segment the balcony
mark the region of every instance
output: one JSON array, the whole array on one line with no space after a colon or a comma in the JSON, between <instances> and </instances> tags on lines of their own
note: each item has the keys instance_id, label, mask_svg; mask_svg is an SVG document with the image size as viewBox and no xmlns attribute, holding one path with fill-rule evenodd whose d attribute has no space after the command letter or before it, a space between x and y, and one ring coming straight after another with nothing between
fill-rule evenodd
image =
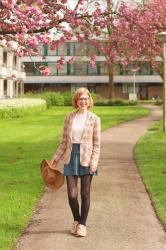
<instances>
[{"instance_id":1,"label":"balcony","mask_svg":"<svg viewBox=\"0 0 166 250\"><path fill-rule=\"evenodd\" d=\"M0 78L7 78L8 76L8 71L6 67L1 67L0 70Z\"/></svg>"},{"instance_id":2,"label":"balcony","mask_svg":"<svg viewBox=\"0 0 166 250\"><path fill-rule=\"evenodd\" d=\"M26 73L23 71L18 71L14 69L10 69L10 70L5 67L0 67L0 78L5 79L17 80L21 80L24 81L26 77Z\"/></svg>"},{"instance_id":3,"label":"balcony","mask_svg":"<svg viewBox=\"0 0 166 250\"><path fill-rule=\"evenodd\" d=\"M17 77L18 80L20 80L24 81L26 77L26 74L23 70L22 72L18 72Z\"/></svg>"},{"instance_id":4,"label":"balcony","mask_svg":"<svg viewBox=\"0 0 166 250\"><path fill-rule=\"evenodd\" d=\"M25 80L25 83L63 83L88 83L108 83L109 79L108 75L96 75L92 76L88 75L80 76L67 76L63 75L65 76L27 76ZM161 77L156 75L154 76L147 75L145 76L136 76L136 83L162 83L162 81ZM122 76L118 75L120 76L114 76L114 83L133 83L133 76L128 76L126 75Z\"/></svg>"}]
</instances>

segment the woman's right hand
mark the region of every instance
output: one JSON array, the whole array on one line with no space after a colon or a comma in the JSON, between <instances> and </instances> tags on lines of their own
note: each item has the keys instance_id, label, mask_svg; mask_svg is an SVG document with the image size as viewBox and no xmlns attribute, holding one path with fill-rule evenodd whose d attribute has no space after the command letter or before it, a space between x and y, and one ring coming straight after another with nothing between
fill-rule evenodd
<instances>
[{"instance_id":1,"label":"woman's right hand","mask_svg":"<svg viewBox=\"0 0 166 250\"><path fill-rule=\"evenodd\" d=\"M53 158L50 162L51 167L52 169L56 169L57 167L57 163Z\"/></svg>"}]
</instances>

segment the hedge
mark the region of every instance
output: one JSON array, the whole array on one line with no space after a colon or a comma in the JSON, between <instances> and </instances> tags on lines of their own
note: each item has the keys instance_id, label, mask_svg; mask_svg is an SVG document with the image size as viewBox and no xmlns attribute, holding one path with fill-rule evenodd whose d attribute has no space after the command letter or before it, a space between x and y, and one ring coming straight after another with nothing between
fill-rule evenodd
<instances>
[{"instance_id":1,"label":"hedge","mask_svg":"<svg viewBox=\"0 0 166 250\"><path fill-rule=\"evenodd\" d=\"M34 93L29 92L24 95L24 96L28 97L39 98L45 99L47 103L47 107L54 106L71 106L72 104L72 97L73 93L69 92L59 93L61 92L52 92ZM120 106L133 105L137 105L137 101L132 101L121 99L106 99L94 93L92 93L92 97L96 106Z\"/></svg>"}]
</instances>

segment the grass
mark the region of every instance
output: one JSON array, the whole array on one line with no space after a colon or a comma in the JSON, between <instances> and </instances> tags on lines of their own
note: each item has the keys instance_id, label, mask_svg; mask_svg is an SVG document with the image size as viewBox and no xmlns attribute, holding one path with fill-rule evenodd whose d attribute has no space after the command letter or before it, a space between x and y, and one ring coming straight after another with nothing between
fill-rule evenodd
<instances>
[{"instance_id":1,"label":"grass","mask_svg":"<svg viewBox=\"0 0 166 250\"><path fill-rule=\"evenodd\" d=\"M166 230L166 133L162 131L162 127L161 122L156 123L150 127L149 132L145 136L140 139L135 148L135 158L142 177L146 187L150 195L152 203L155 209L157 214Z\"/></svg>"},{"instance_id":2,"label":"grass","mask_svg":"<svg viewBox=\"0 0 166 250\"><path fill-rule=\"evenodd\" d=\"M133 119L148 115L149 113L149 111L140 107L141 106L130 106L129 108L124 106L115 107L114 106L110 107L101 107L101 110L100 107L96 107L94 108L94 112L101 117L102 130L103 130L121 123L126 122Z\"/></svg>"},{"instance_id":3,"label":"grass","mask_svg":"<svg viewBox=\"0 0 166 250\"><path fill-rule=\"evenodd\" d=\"M54 108L51 108L40 114L19 118L0 120L0 184L0 250L9 250L14 246L24 227L26 227L30 217L38 202L43 193L43 183L40 174L39 164L43 158L50 159L52 156L58 144L62 130L63 121L66 114L71 111L71 107L58 107ZM150 112L138 106L132 106L130 107L95 107L93 111L101 117L102 123L102 130L113 126L122 122L146 115Z\"/></svg>"}]
</instances>

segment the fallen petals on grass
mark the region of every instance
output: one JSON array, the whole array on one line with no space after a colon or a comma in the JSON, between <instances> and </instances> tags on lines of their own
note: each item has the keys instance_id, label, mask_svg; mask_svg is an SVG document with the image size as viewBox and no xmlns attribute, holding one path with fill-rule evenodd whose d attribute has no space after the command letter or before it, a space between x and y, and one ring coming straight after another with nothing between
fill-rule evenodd
<instances>
[{"instance_id":1,"label":"fallen petals on grass","mask_svg":"<svg viewBox=\"0 0 166 250\"><path fill-rule=\"evenodd\" d=\"M46 101L42 99L21 98L20 98L16 98L12 99L6 99L0 100L0 118L4 119L5 118L13 118L22 117L26 115L29 115L38 113L46 110L47 106Z\"/></svg>"},{"instance_id":2,"label":"fallen petals on grass","mask_svg":"<svg viewBox=\"0 0 166 250\"><path fill-rule=\"evenodd\" d=\"M0 100L0 106L1 110L3 108L7 108L12 107L10 108L17 107L21 107L34 106L44 104L46 104L45 100L41 99L21 98L14 98L12 99L6 99Z\"/></svg>"}]
</instances>

